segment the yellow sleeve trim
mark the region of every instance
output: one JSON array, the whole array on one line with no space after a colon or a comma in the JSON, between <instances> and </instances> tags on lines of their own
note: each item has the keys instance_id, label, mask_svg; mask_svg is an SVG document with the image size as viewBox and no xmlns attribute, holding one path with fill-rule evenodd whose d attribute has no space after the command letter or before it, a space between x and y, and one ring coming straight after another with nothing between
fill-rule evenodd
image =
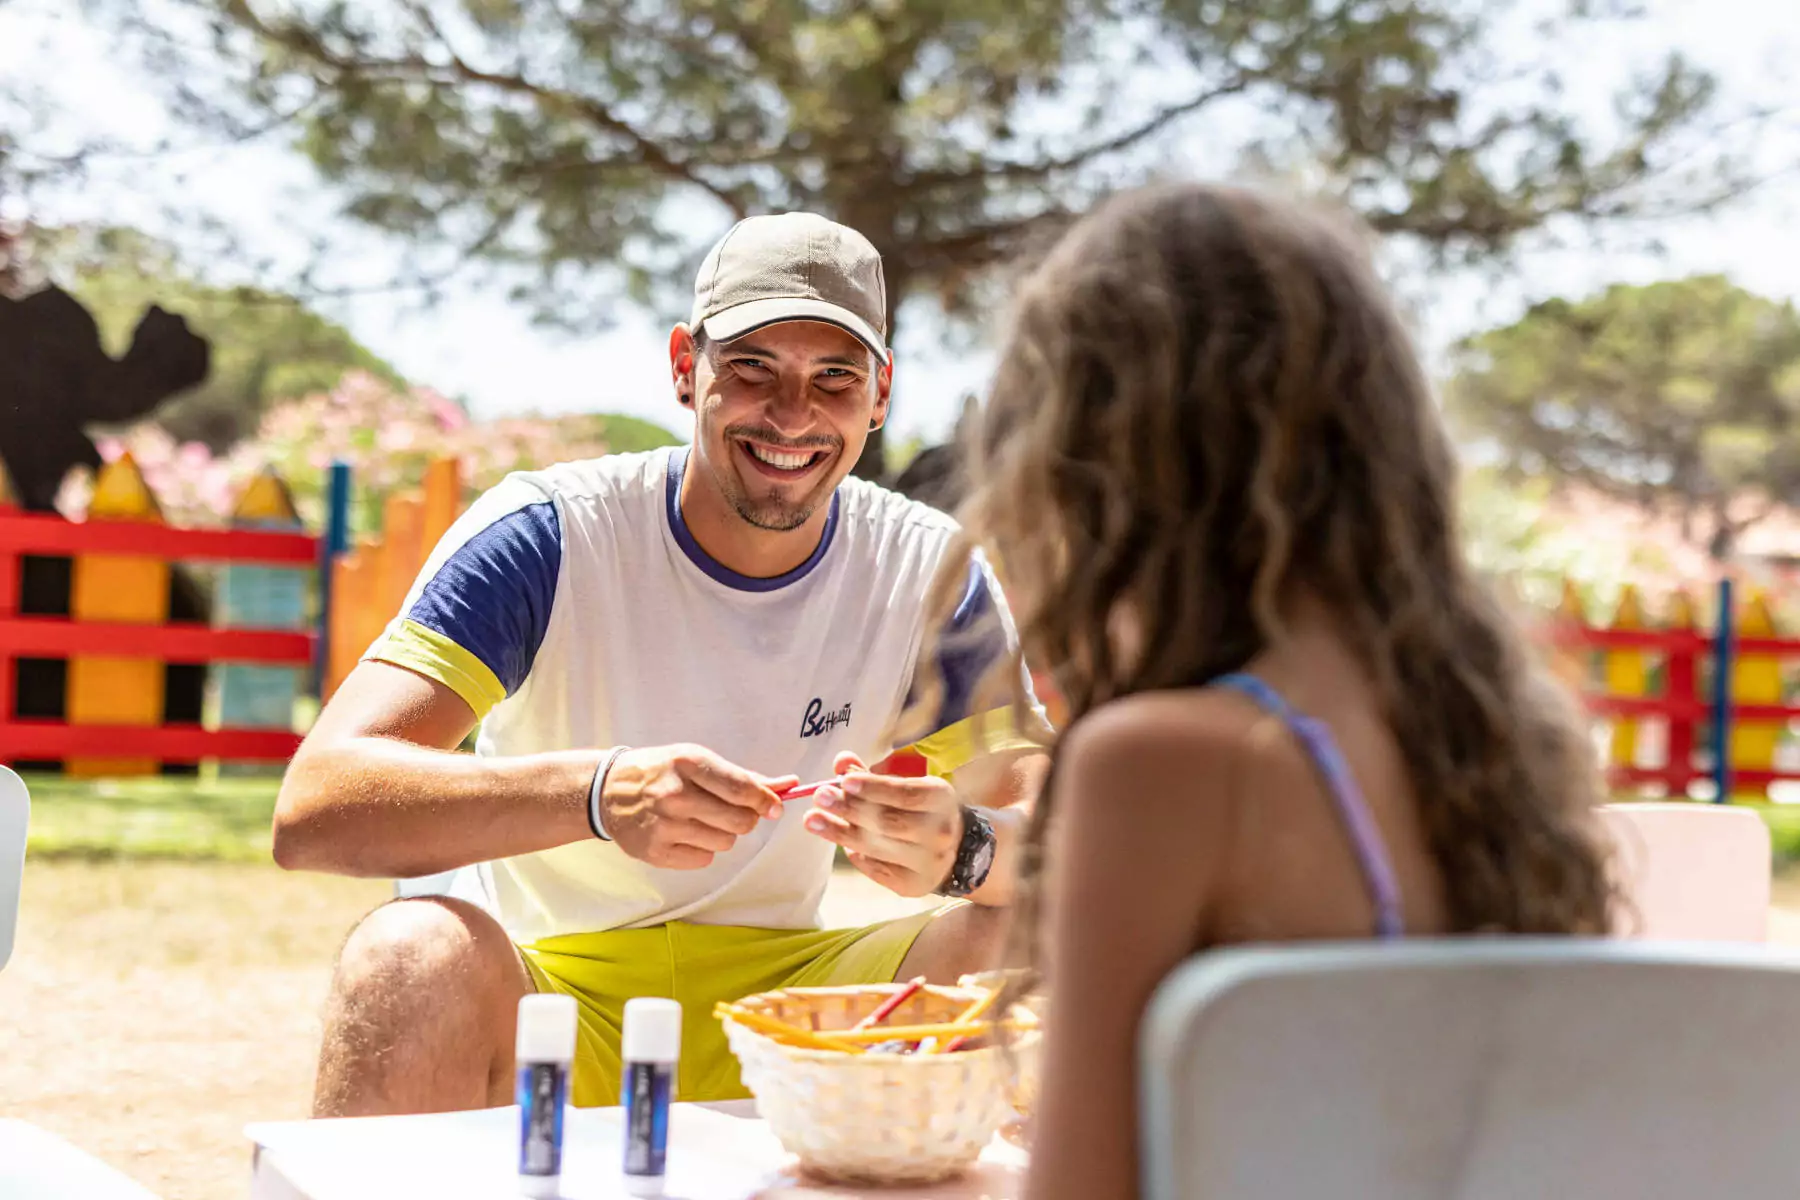
<instances>
[{"instance_id":1,"label":"yellow sleeve trim","mask_svg":"<svg viewBox=\"0 0 1800 1200\"><path fill-rule=\"evenodd\" d=\"M1016 731L1011 707L1002 707L962 720L918 740L911 748L926 759L931 775L948 776L983 754L1038 749L1037 743ZM982 746L977 746L977 720L981 723Z\"/></svg>"},{"instance_id":2,"label":"yellow sleeve trim","mask_svg":"<svg viewBox=\"0 0 1800 1200\"><path fill-rule=\"evenodd\" d=\"M468 704L478 719L482 719L506 697L504 687L490 668L474 654L445 635L409 619L403 619L382 635L364 656L407 668L446 685Z\"/></svg>"}]
</instances>

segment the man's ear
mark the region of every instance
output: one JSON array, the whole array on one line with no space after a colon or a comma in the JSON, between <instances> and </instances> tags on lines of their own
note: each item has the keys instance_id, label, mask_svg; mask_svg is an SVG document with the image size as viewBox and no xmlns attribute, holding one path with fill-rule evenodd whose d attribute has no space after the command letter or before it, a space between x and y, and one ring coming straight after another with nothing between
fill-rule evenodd
<instances>
[{"instance_id":1,"label":"man's ear","mask_svg":"<svg viewBox=\"0 0 1800 1200\"><path fill-rule=\"evenodd\" d=\"M891 349L887 353L886 360L878 368L875 375L877 394L871 417L870 430L880 429L885 423L890 406L894 364L893 353Z\"/></svg>"},{"instance_id":2,"label":"man's ear","mask_svg":"<svg viewBox=\"0 0 1800 1200\"><path fill-rule=\"evenodd\" d=\"M670 334L669 352L672 382L678 402L687 407L693 407L696 387L695 374L697 351L692 333L685 324L677 324Z\"/></svg>"}]
</instances>

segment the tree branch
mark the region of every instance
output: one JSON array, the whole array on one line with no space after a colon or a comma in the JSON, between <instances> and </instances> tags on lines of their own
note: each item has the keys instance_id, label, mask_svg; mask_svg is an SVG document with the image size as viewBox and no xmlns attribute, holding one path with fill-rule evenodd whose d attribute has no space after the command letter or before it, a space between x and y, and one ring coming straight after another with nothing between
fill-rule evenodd
<instances>
[{"instance_id":1,"label":"tree branch","mask_svg":"<svg viewBox=\"0 0 1800 1200\"><path fill-rule=\"evenodd\" d=\"M611 112L605 104L593 98L536 83L522 76L479 69L463 59L445 42L440 42L450 60L448 67L433 64L417 54L387 59L351 58L339 54L293 27L275 27L256 14L245 0L236 0L229 6L232 14L261 37L342 75L367 79L391 79L445 86L461 83L481 84L506 93L532 97L547 109L560 108L578 114L591 124L628 142L637 153L637 161L665 177L701 188L724 204L737 220L749 213L741 196L702 177L692 164L675 159L651 138ZM427 27L437 30L434 20ZM450 78L441 77L448 70Z\"/></svg>"},{"instance_id":2,"label":"tree branch","mask_svg":"<svg viewBox=\"0 0 1800 1200\"><path fill-rule=\"evenodd\" d=\"M1163 108L1139 124L1119 134L1062 156L1034 161L994 160L976 171L950 169L916 172L907 177L903 186L928 187L965 181L973 177L1014 181L1043 178L1079 168L1098 158L1126 150L1159 132L1178 120L1219 99L1245 91L1261 78L1255 72L1245 72L1230 82L1206 90L1190 99Z\"/></svg>"},{"instance_id":3,"label":"tree branch","mask_svg":"<svg viewBox=\"0 0 1800 1200\"><path fill-rule=\"evenodd\" d=\"M1072 213L1060 206L1029 215L977 225L952 235L919 241L907 249L909 265L917 272L945 267L961 270L972 270L1004 259L1018 239L1028 236L1053 224L1068 220Z\"/></svg>"}]
</instances>

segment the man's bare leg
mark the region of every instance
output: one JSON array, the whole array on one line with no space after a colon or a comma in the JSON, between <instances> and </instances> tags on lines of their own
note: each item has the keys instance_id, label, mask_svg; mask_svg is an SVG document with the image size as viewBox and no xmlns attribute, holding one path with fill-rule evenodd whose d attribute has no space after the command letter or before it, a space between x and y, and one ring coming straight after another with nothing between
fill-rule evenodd
<instances>
[{"instance_id":1,"label":"man's bare leg","mask_svg":"<svg viewBox=\"0 0 1800 1200\"><path fill-rule=\"evenodd\" d=\"M1012 910L965 903L952 908L931 920L917 937L904 960L897 979L909 979L922 975L931 983L954 984L960 976L993 969L1001 965Z\"/></svg>"},{"instance_id":2,"label":"man's bare leg","mask_svg":"<svg viewBox=\"0 0 1800 1200\"><path fill-rule=\"evenodd\" d=\"M340 956L327 1005L313 1108L316 1117L449 1111L509 1103L518 999L534 989L516 950L494 918L471 905L444 897L398 900L373 911L350 935Z\"/></svg>"}]
</instances>

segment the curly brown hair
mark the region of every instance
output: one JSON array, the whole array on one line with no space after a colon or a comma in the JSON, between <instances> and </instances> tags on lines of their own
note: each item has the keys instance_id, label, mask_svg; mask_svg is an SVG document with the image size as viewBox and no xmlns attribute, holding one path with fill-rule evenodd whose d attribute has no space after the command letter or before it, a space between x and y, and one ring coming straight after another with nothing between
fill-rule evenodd
<instances>
[{"instance_id":1,"label":"curly brown hair","mask_svg":"<svg viewBox=\"0 0 1800 1200\"><path fill-rule=\"evenodd\" d=\"M1426 378L1354 227L1320 210L1247 189L1171 183L1115 196L1073 227L1024 281L989 400L968 449L965 543L947 564L939 601L952 605L970 553L985 549L1009 584L1024 658L1053 676L1073 723L1106 702L1141 691L1199 686L1245 666L1282 633L1282 601L1304 587L1337 613L1402 751L1445 893L1450 930L1572 934L1606 929L1611 895L1607 861L1587 811L1603 797L1595 753L1581 719L1464 557L1456 517L1457 460ZM1026 840L1022 931L1032 937L1045 826L1053 814L1047 785ZM1115 636L1118 616L1127 613L1149 652L1137 654Z\"/></svg>"}]
</instances>

